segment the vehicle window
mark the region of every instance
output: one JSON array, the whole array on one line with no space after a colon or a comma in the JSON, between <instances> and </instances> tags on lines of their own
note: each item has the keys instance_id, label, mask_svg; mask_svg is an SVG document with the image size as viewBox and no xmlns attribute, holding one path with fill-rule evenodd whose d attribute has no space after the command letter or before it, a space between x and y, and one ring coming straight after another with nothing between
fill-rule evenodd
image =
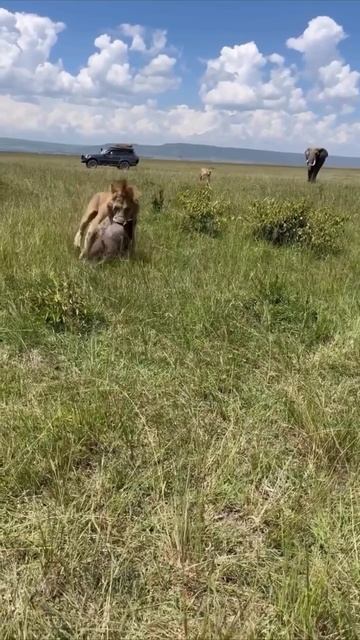
<instances>
[{"instance_id":1,"label":"vehicle window","mask_svg":"<svg viewBox=\"0 0 360 640\"><path fill-rule=\"evenodd\" d=\"M114 150L114 154L118 156L128 155L133 153L134 152L130 149L120 149L122 148Z\"/></svg>"},{"instance_id":2,"label":"vehicle window","mask_svg":"<svg viewBox=\"0 0 360 640\"><path fill-rule=\"evenodd\" d=\"M121 157L130 155L134 155L134 150L132 149L124 149L120 148L118 149L114 149L110 150L106 149L101 149L100 152L101 155L106 155L110 157Z\"/></svg>"}]
</instances>

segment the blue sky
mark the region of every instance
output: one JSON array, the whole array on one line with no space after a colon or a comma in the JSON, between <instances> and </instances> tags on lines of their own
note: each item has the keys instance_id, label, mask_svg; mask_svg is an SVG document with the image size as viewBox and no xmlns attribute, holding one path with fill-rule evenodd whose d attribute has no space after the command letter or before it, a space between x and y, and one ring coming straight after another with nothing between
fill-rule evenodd
<instances>
[{"instance_id":1,"label":"blue sky","mask_svg":"<svg viewBox=\"0 0 360 640\"><path fill-rule=\"evenodd\" d=\"M141 143L158 143L171 141L192 142L256 148L301 150L310 144L324 145L336 153L357 155L360 138L360 2L339 2L211 0L131 0L64 0L5 2L0 1L0 135L69 142L100 143L110 138Z\"/></svg>"}]
</instances>

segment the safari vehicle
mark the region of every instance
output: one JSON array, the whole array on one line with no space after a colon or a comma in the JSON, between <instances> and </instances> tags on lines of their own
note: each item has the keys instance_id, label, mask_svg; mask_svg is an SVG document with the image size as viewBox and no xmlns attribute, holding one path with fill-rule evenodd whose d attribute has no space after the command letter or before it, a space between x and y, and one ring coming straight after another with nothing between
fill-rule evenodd
<instances>
[{"instance_id":1,"label":"safari vehicle","mask_svg":"<svg viewBox=\"0 0 360 640\"><path fill-rule=\"evenodd\" d=\"M103 148L101 148L99 154L91 154L81 155L81 162L86 164L86 168L95 168L99 166L113 166L122 169L128 169L132 166L136 166L139 162L139 158L134 151L133 145L123 144L115 144L111 145L108 145Z\"/></svg>"}]
</instances>

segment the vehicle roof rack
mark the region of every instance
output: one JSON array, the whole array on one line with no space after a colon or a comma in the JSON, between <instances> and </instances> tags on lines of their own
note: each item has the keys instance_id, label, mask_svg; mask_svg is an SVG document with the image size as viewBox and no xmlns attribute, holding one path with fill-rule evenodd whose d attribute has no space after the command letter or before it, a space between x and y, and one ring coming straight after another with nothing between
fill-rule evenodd
<instances>
[{"instance_id":1,"label":"vehicle roof rack","mask_svg":"<svg viewBox=\"0 0 360 640\"><path fill-rule=\"evenodd\" d=\"M133 144L118 143L112 144L111 143L103 146L106 148L107 147L125 148L129 149L132 148L133 148Z\"/></svg>"}]
</instances>

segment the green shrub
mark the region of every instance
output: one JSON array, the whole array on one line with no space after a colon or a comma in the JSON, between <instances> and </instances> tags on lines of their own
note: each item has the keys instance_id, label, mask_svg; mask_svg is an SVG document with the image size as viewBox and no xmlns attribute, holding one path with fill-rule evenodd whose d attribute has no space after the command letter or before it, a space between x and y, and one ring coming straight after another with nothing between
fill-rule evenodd
<instances>
[{"instance_id":1,"label":"green shrub","mask_svg":"<svg viewBox=\"0 0 360 640\"><path fill-rule=\"evenodd\" d=\"M328 253L337 252L341 247L345 224L347 217L345 216L334 215L333 211L326 207L323 207L312 210L309 216L309 221L306 232L306 241L308 245L318 253Z\"/></svg>"},{"instance_id":2,"label":"green shrub","mask_svg":"<svg viewBox=\"0 0 360 640\"><path fill-rule=\"evenodd\" d=\"M164 205L164 192L163 188L160 188L157 193L155 193L153 197L151 202L152 208L152 212L155 214L159 214L163 211Z\"/></svg>"},{"instance_id":3,"label":"green shrub","mask_svg":"<svg viewBox=\"0 0 360 640\"><path fill-rule=\"evenodd\" d=\"M225 224L225 219L230 207L230 202L225 200L221 197L216 199L210 186L204 186L206 187L186 188L178 194L177 199L183 213L182 225L183 229L189 232L195 232L205 234L214 237L220 234Z\"/></svg>"},{"instance_id":4,"label":"green shrub","mask_svg":"<svg viewBox=\"0 0 360 640\"><path fill-rule=\"evenodd\" d=\"M305 199L294 201L286 199L282 200L274 198L267 198L254 201L251 208L252 230L255 237L264 239L276 245L295 244L305 245L322 254L333 252L339 250L344 227L345 217L336 215L328 208L324 206L315 208Z\"/></svg>"},{"instance_id":5,"label":"green shrub","mask_svg":"<svg viewBox=\"0 0 360 640\"><path fill-rule=\"evenodd\" d=\"M22 302L32 310L30 311L38 316L56 332L67 331L75 333L85 333L100 324L104 320L90 306L88 302L87 297L80 289L76 283L72 282L64 276L58 279L53 275L43 280L33 281L29 289L22 298Z\"/></svg>"}]
</instances>

